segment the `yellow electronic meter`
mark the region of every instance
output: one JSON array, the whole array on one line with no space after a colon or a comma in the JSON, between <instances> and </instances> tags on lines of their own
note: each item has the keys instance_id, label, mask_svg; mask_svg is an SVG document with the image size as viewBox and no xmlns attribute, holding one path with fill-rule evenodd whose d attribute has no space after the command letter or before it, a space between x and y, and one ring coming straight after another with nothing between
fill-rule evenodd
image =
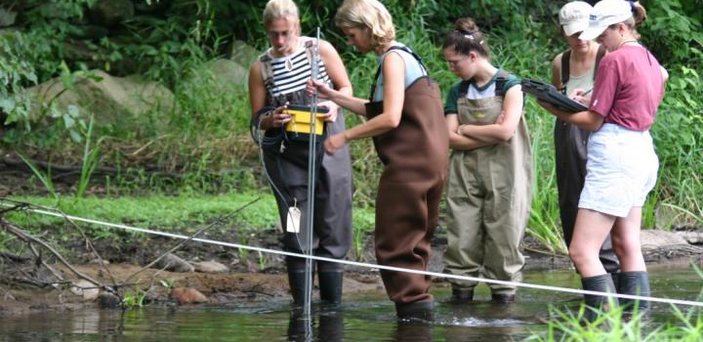
<instances>
[{"instance_id":1,"label":"yellow electronic meter","mask_svg":"<svg viewBox=\"0 0 703 342\"><path fill-rule=\"evenodd\" d=\"M285 112L291 115L291 120L286 123L285 130L288 132L300 134L312 134L311 121L311 106L301 105L288 105ZM322 117L330 110L326 107L317 107L315 126L315 135L322 135L324 131L324 123Z\"/></svg>"}]
</instances>

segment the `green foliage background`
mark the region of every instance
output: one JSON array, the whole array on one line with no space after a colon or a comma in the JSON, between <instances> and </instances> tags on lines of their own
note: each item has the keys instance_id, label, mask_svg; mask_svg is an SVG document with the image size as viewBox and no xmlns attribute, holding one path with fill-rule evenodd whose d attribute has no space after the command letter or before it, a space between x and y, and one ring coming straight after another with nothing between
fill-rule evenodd
<instances>
[{"instance_id":1,"label":"green foliage background","mask_svg":"<svg viewBox=\"0 0 703 342\"><path fill-rule=\"evenodd\" d=\"M248 136L249 111L246 87L219 88L201 68L212 59L230 57L233 40L241 40L261 51L268 46L261 19L265 1L195 0L133 0L139 5L163 3L163 12L151 15L139 14L110 29L99 39L86 34L91 25L90 9L98 0L25 0L20 14L14 27L0 32L0 110L3 115L2 149L57 163L80 165L86 134L94 134L93 141L101 141L99 165L119 168L118 174L90 180L107 186L107 196L142 195L155 192L166 194L214 194L265 190L257 154ZM703 92L700 81L703 40L703 2L699 0L642 1L650 16L640 31L643 41L670 72L666 96L652 130L661 163L659 182L645 209L645 226L669 228L675 223L703 226L703 182L699 176L703 166ZM488 35L494 63L520 76L548 79L551 59L566 46L559 33L556 14L565 1L499 0L390 0L384 2L393 14L399 39L422 55L432 74L445 90L456 81L438 51L444 34L458 17L473 16ZM116 76L139 75L166 85L175 95L178 110L156 108L129 127L109 127L90 133L86 125L92 114L47 106L42 118L28 118L30 101L23 90L58 76L67 87L96 68ZM536 177L530 233L555 250L563 250L560 240L555 189L552 138L553 118L528 99L526 115L533 139ZM333 16L341 0L299 0L303 34L312 35L319 26L325 38L338 47L358 96L366 96L376 64L374 57L354 54L333 24ZM369 140L352 143L356 208L371 208L380 167ZM140 147L151 157L138 163L130 162L126 155ZM358 124L358 118L348 114L348 126ZM80 46L80 50L66 48L68 44ZM662 211L669 219L661 221Z\"/></svg>"}]
</instances>

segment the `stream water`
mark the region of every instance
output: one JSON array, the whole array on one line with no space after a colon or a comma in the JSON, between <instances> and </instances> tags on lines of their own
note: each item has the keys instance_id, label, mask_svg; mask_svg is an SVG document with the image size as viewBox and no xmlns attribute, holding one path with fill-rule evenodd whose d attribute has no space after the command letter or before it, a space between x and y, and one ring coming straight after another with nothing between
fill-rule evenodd
<instances>
[{"instance_id":1,"label":"stream water","mask_svg":"<svg viewBox=\"0 0 703 342\"><path fill-rule=\"evenodd\" d=\"M437 303L432 324L400 323L396 321L393 305L382 291L377 292L345 295L343 307L333 310L314 307L311 320L305 320L291 312L288 300L195 307L158 306L124 311L87 308L70 312L34 314L18 317L4 317L0 323L0 341L182 341L380 341L516 341L547 330L544 319L549 317L549 305L553 304L562 309L577 310L581 298L575 295L520 288L517 303L510 305L496 305L488 301L490 296L488 288L482 285L477 288L476 302L466 305L449 304L445 301L449 296L448 286L436 285L433 290ZM650 267L652 296L691 300L699 300L703 281L689 265ZM572 270L530 271L525 274L525 282L575 288L579 288L579 278ZM668 304L653 304L652 320L656 322L675 321ZM691 307L680 307L687 311Z\"/></svg>"}]
</instances>

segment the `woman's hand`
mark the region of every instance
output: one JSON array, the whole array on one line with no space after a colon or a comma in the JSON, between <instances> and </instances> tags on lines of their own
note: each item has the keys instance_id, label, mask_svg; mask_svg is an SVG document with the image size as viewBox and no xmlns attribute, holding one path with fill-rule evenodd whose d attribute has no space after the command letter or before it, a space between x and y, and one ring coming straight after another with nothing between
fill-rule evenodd
<instances>
[{"instance_id":1,"label":"woman's hand","mask_svg":"<svg viewBox=\"0 0 703 342\"><path fill-rule=\"evenodd\" d=\"M287 113L287 109L288 103L285 104L285 105L278 107L273 111L271 125L274 127L281 127L287 122L291 120L291 115Z\"/></svg>"},{"instance_id":2,"label":"woman's hand","mask_svg":"<svg viewBox=\"0 0 703 342\"><path fill-rule=\"evenodd\" d=\"M337 134L330 136L325 140L324 145L325 152L330 155L334 154L336 151L340 149L346 144L347 140L345 135L345 131Z\"/></svg>"},{"instance_id":3,"label":"woman's hand","mask_svg":"<svg viewBox=\"0 0 703 342\"><path fill-rule=\"evenodd\" d=\"M574 100L578 102L587 106L590 104L591 100L590 94L592 89L586 90L581 89L577 88L571 93L570 97Z\"/></svg>"},{"instance_id":4,"label":"woman's hand","mask_svg":"<svg viewBox=\"0 0 703 342\"><path fill-rule=\"evenodd\" d=\"M310 79L307 83L306 89L309 95L313 95L316 91L318 94L318 98L323 99L330 99L335 90L330 87L325 83L318 80L314 80Z\"/></svg>"},{"instance_id":5,"label":"woman's hand","mask_svg":"<svg viewBox=\"0 0 703 342\"><path fill-rule=\"evenodd\" d=\"M325 107L328 109L328 112L324 114L319 114L323 119L326 122L335 122L338 114L339 108L334 102L330 101L326 101L318 103L318 108Z\"/></svg>"}]
</instances>

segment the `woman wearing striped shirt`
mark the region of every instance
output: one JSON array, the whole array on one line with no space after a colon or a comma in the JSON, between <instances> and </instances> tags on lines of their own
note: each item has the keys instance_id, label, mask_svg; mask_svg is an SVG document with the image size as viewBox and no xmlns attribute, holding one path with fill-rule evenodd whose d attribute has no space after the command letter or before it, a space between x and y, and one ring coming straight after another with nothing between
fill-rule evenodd
<instances>
[{"instance_id":1,"label":"woman wearing striped shirt","mask_svg":"<svg viewBox=\"0 0 703 342\"><path fill-rule=\"evenodd\" d=\"M349 249L351 240L351 167L348 149L334 155L324 155L319 143L316 150L317 162L314 207L312 246L308 246L307 221L308 156L309 142L303 139L297 139L283 127L291 120L287 107L291 105L311 105L314 100L306 91L307 83L315 73L317 79L346 94L352 94L352 88L342 61L335 49L326 41L300 36L300 26L297 6L290 0L270 0L264 9L264 24L271 46L250 68L249 79L249 90L253 126L266 132L261 144L264 154L265 171L269 178L276 197L284 234L282 241L286 251L298 253L312 249L314 255L328 258L343 259ZM320 261L316 264L319 280L321 301L335 305L341 301L342 285L342 269L340 264ZM305 287L305 258L286 257L286 262L291 290L295 305L303 304ZM329 109L324 117L326 135L345 131L344 118L341 109L330 101L317 103L319 108L325 107ZM321 144L324 137L318 139ZM298 212L301 218L295 217Z\"/></svg>"}]
</instances>

